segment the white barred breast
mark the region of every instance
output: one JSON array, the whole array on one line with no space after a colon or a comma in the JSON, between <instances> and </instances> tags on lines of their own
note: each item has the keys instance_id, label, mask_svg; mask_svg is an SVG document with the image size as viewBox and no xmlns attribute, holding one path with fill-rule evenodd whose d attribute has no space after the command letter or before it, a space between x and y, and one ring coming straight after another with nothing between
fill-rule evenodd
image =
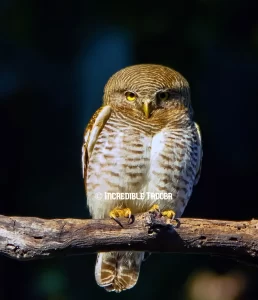
<instances>
[{"instance_id":1,"label":"white barred breast","mask_svg":"<svg viewBox=\"0 0 258 300\"><path fill-rule=\"evenodd\" d=\"M177 217L181 216L188 201L191 195L197 168L200 158L200 143L194 122L186 128L175 129L168 125L161 130L157 127L141 123L127 117L120 113L113 112L101 132L97 140L89 161L87 183L88 189L87 193L88 205L93 218L100 218L107 217L110 211L117 206L122 206L130 208L133 213L144 212L151 208L152 204L158 204L161 209L171 209L175 211ZM144 193L144 199L128 200L111 200L105 198L105 193ZM151 198L149 193L172 193L172 199L161 199L157 201L156 197Z\"/></svg>"}]
</instances>

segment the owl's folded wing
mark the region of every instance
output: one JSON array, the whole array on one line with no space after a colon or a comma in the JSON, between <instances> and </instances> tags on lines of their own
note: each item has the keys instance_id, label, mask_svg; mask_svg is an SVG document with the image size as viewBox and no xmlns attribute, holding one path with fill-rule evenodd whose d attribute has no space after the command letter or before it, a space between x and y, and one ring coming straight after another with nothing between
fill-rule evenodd
<instances>
[{"instance_id":1,"label":"owl's folded wing","mask_svg":"<svg viewBox=\"0 0 258 300\"><path fill-rule=\"evenodd\" d=\"M86 179L87 181L87 169L89 160L95 144L99 135L110 116L111 114L111 107L109 106L102 106L96 111L90 120L85 130L84 135L84 140L82 148L82 169L85 186L86 191L87 193Z\"/></svg>"},{"instance_id":2,"label":"owl's folded wing","mask_svg":"<svg viewBox=\"0 0 258 300\"><path fill-rule=\"evenodd\" d=\"M203 150L202 149L202 141L200 128L198 124L196 123L195 122L195 126L197 130L199 142L200 142L200 146L199 161L197 167L197 171L194 183L195 186L198 182L200 177L202 165Z\"/></svg>"}]
</instances>

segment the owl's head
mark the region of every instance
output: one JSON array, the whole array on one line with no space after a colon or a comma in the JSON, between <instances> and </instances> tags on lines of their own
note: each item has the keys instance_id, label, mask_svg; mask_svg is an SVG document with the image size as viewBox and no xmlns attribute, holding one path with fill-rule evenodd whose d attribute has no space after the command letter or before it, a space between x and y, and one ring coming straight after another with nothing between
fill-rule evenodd
<instances>
[{"instance_id":1,"label":"owl's head","mask_svg":"<svg viewBox=\"0 0 258 300\"><path fill-rule=\"evenodd\" d=\"M171 118L178 116L186 115L191 117L192 111L190 97L190 90L188 82L181 74L170 68L164 66L152 64L142 64L124 68L113 75L108 81L104 90L104 97L103 99L104 105L109 105L114 109L141 119L148 119L148 121L152 121Z\"/></svg>"}]
</instances>

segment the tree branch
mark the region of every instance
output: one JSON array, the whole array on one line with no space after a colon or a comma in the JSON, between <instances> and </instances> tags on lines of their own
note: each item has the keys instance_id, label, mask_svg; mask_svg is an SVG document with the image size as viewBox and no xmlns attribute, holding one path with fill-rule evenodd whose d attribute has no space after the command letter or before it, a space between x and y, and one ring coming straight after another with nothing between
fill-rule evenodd
<instances>
[{"instance_id":1,"label":"tree branch","mask_svg":"<svg viewBox=\"0 0 258 300\"><path fill-rule=\"evenodd\" d=\"M163 218L157 218L148 213L136 215L133 224L128 224L126 220L121 220L123 228L118 225L114 220L104 219L106 220L53 219L49 220L32 217L14 217L0 216L0 254L20 260L25 260L54 257L66 255L74 255L90 253L102 251L121 250L159 252L173 252L217 255L231 257L244 262L258 265L258 220L244 221L237 222L231 221L196 219L180 219L181 224L178 228L174 228L169 224L176 223L167 219L166 223Z\"/></svg>"}]
</instances>

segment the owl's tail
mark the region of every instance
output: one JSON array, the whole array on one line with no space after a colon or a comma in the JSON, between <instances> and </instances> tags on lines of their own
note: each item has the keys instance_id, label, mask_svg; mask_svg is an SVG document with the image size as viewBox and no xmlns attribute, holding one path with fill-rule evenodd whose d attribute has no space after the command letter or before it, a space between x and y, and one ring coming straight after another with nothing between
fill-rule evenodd
<instances>
[{"instance_id":1,"label":"owl's tail","mask_svg":"<svg viewBox=\"0 0 258 300\"><path fill-rule=\"evenodd\" d=\"M104 287L107 291L111 291L120 292L124 290L132 288L137 282L139 275L141 263L144 258L144 252L110 252L106 253L98 253L97 258L95 269L95 277L97 282L99 286Z\"/></svg>"}]
</instances>

